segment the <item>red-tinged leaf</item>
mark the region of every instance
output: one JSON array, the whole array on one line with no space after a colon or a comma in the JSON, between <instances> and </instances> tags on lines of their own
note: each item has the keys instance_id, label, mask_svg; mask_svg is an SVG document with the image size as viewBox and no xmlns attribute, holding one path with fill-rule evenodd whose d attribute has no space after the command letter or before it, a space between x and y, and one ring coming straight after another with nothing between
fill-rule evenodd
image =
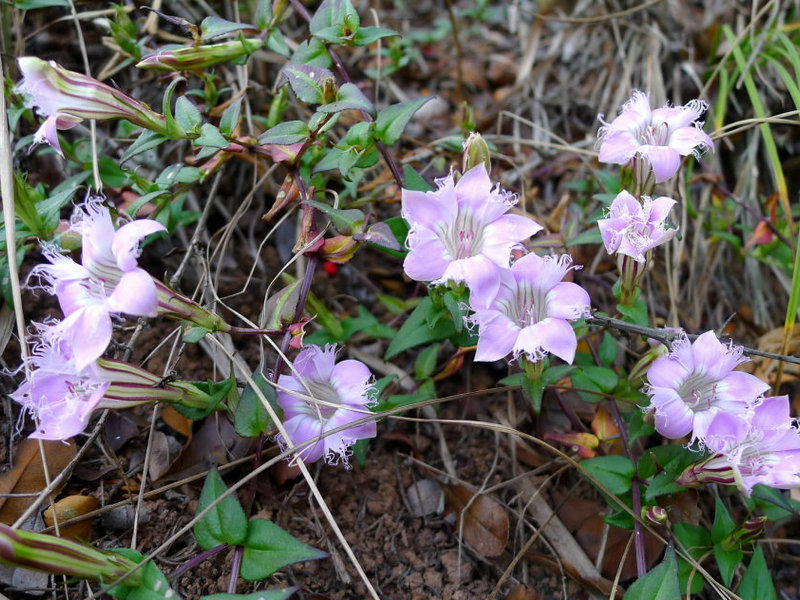
<instances>
[{"instance_id":1,"label":"red-tinged leaf","mask_svg":"<svg viewBox=\"0 0 800 600\"><path fill-rule=\"evenodd\" d=\"M479 495L475 497L476 491L468 487L454 484L442 486L448 501L459 517L459 525L463 522L463 532L464 540L479 554L488 558L500 556L504 551L509 539L509 519L505 509L497 502L488 495Z\"/></svg>"},{"instance_id":2,"label":"red-tinged leaf","mask_svg":"<svg viewBox=\"0 0 800 600\"><path fill-rule=\"evenodd\" d=\"M557 442L571 447L582 458L591 458L596 456L596 450L599 445L599 440L597 436L593 434L581 432L577 433L566 433L560 434L547 432L544 437L548 440L553 440Z\"/></svg>"},{"instance_id":3,"label":"red-tinged leaf","mask_svg":"<svg viewBox=\"0 0 800 600\"><path fill-rule=\"evenodd\" d=\"M751 236L745 244L742 250L746 250L750 247L764 245L770 243L773 238L773 232L766 220L762 220L756 226Z\"/></svg>"}]
</instances>

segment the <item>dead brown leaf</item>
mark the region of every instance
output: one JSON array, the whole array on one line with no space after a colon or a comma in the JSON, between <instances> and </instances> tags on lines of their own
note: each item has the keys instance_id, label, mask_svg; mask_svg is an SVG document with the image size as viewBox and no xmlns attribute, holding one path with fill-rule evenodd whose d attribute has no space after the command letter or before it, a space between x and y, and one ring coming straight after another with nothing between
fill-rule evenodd
<instances>
[{"instance_id":1,"label":"dead brown leaf","mask_svg":"<svg viewBox=\"0 0 800 600\"><path fill-rule=\"evenodd\" d=\"M15 455L13 468L0 476L0 494L31 494L40 492L47 487L47 481L53 479L66 467L76 454L76 446L74 441L65 442L57 441L42 441L47 467L48 476L46 479L44 466L39 448L39 440L27 438L18 445ZM0 523L13 524L35 500L35 495L25 497L0 497Z\"/></svg>"},{"instance_id":2,"label":"dead brown leaf","mask_svg":"<svg viewBox=\"0 0 800 600\"><path fill-rule=\"evenodd\" d=\"M480 555L489 558L500 556L504 552L509 536L509 519L505 509L498 502L486 495L479 495L475 498L475 490L462 485L442 485L448 501L459 516L459 522L463 517L463 533L465 541Z\"/></svg>"},{"instance_id":3,"label":"dead brown leaf","mask_svg":"<svg viewBox=\"0 0 800 600\"><path fill-rule=\"evenodd\" d=\"M99 502L96 497L83 495L72 495L64 498L55 503L53 507L49 507L44 511L43 516L46 525L51 528L57 519L59 523L84 515L98 508ZM88 518L73 524L59 527L60 537L76 540L90 541L92 520Z\"/></svg>"}]
</instances>

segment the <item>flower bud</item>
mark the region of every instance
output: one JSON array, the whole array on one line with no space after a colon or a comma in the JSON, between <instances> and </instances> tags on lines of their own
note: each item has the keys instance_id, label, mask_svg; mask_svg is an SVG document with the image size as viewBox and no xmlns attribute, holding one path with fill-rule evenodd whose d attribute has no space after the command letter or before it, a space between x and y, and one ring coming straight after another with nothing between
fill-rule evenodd
<instances>
[{"instance_id":1,"label":"flower bud","mask_svg":"<svg viewBox=\"0 0 800 600\"><path fill-rule=\"evenodd\" d=\"M106 120L111 119L126 119L143 128L166 134L166 121L163 116L153 111L145 104L91 77L65 69L53 61L47 62L35 57L19 57L18 64L24 79L16 86L16 91L30 96L29 104L37 107L39 113L47 118L35 135L35 142L46 142L63 156L57 136L57 130L71 129L84 119Z\"/></svg>"},{"instance_id":2,"label":"flower bud","mask_svg":"<svg viewBox=\"0 0 800 600\"><path fill-rule=\"evenodd\" d=\"M99 550L90 546L53 536L17 530L0 523L0 562L11 566L109 583L133 569L136 565L133 561L119 554ZM126 581L127 585L134 586L141 581L143 570L139 569L133 572Z\"/></svg>"},{"instance_id":3,"label":"flower bud","mask_svg":"<svg viewBox=\"0 0 800 600\"><path fill-rule=\"evenodd\" d=\"M248 56L263 46L264 41L260 39L242 39L215 44L185 47L169 50L160 50L138 62L136 66L143 69L158 71L173 71L196 70Z\"/></svg>"},{"instance_id":4,"label":"flower bud","mask_svg":"<svg viewBox=\"0 0 800 600\"><path fill-rule=\"evenodd\" d=\"M761 536L764 531L768 518L765 516L758 516L747 520L732 534L738 543L750 543L760 536Z\"/></svg>"},{"instance_id":5,"label":"flower bud","mask_svg":"<svg viewBox=\"0 0 800 600\"><path fill-rule=\"evenodd\" d=\"M325 239L325 241L320 251L320 257L334 264L345 264L351 260L361 243L354 240L352 236L345 236L341 235Z\"/></svg>"},{"instance_id":6,"label":"flower bud","mask_svg":"<svg viewBox=\"0 0 800 600\"><path fill-rule=\"evenodd\" d=\"M642 506L641 513L642 519L647 520L656 525L663 525L668 520L668 514L666 509L660 506L655 505L653 506Z\"/></svg>"},{"instance_id":7,"label":"flower bud","mask_svg":"<svg viewBox=\"0 0 800 600\"><path fill-rule=\"evenodd\" d=\"M491 169L491 157L488 145L479 133L472 132L465 142L463 147L462 172L466 173L467 171L481 163L485 164L487 174Z\"/></svg>"}]
</instances>

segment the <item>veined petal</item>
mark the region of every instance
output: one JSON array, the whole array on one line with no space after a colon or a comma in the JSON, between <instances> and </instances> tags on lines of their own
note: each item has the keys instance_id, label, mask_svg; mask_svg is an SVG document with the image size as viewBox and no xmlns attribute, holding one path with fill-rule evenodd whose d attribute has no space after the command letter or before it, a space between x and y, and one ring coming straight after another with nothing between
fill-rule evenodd
<instances>
[{"instance_id":1,"label":"veined petal","mask_svg":"<svg viewBox=\"0 0 800 600\"><path fill-rule=\"evenodd\" d=\"M73 348L75 364L78 370L82 370L104 353L112 337L112 323L107 309L104 305L97 303L92 303L72 313L61 322L58 327Z\"/></svg>"},{"instance_id":2,"label":"veined petal","mask_svg":"<svg viewBox=\"0 0 800 600\"><path fill-rule=\"evenodd\" d=\"M401 213L403 217L412 227L416 225L433 230L450 226L455 220L458 213L458 209L452 176L444 180L442 187L435 191L423 192L408 190L402 190L402 206Z\"/></svg>"},{"instance_id":3,"label":"veined petal","mask_svg":"<svg viewBox=\"0 0 800 600\"><path fill-rule=\"evenodd\" d=\"M664 146L644 145L639 148L639 153L644 157L648 159L652 166L656 179L657 184L663 182L675 175L680 165L680 154L673 148Z\"/></svg>"},{"instance_id":4,"label":"veined petal","mask_svg":"<svg viewBox=\"0 0 800 600\"><path fill-rule=\"evenodd\" d=\"M637 154L640 144L635 135L626 130L622 131L609 132L603 139L600 146L598 159L600 162L607 163L625 165Z\"/></svg>"},{"instance_id":5,"label":"veined petal","mask_svg":"<svg viewBox=\"0 0 800 600\"><path fill-rule=\"evenodd\" d=\"M713 142L707 134L697 127L688 126L673 132L669 138L669 146L684 156L691 154L697 149L702 150L708 148L713 150L714 146Z\"/></svg>"},{"instance_id":6,"label":"veined petal","mask_svg":"<svg viewBox=\"0 0 800 600\"><path fill-rule=\"evenodd\" d=\"M676 388L682 384L689 376L691 372L687 367L679 361L668 355L656 359L648 369L647 376L650 385L656 388Z\"/></svg>"},{"instance_id":7,"label":"veined petal","mask_svg":"<svg viewBox=\"0 0 800 600\"><path fill-rule=\"evenodd\" d=\"M647 214L647 223L659 223L664 221L672 208L676 203L674 199L662 196L645 202L645 207Z\"/></svg>"},{"instance_id":8,"label":"veined petal","mask_svg":"<svg viewBox=\"0 0 800 600\"><path fill-rule=\"evenodd\" d=\"M506 315L494 310L478 310L473 317L474 321L479 325L479 331L477 348L474 360L478 362L490 362L502 359L511 353L520 330Z\"/></svg>"},{"instance_id":9,"label":"veined petal","mask_svg":"<svg viewBox=\"0 0 800 600\"><path fill-rule=\"evenodd\" d=\"M336 349L334 345L328 345L323 348L315 345L309 345L302 350L295 359L294 366L298 374L311 380L317 382L329 382L334 368Z\"/></svg>"},{"instance_id":10,"label":"veined petal","mask_svg":"<svg viewBox=\"0 0 800 600\"><path fill-rule=\"evenodd\" d=\"M447 256L445 246L440 239L434 237L424 241L416 242L410 247L409 252L405 257L403 265L405 274L413 280L427 282L441 278L450 263L451 258Z\"/></svg>"},{"instance_id":11,"label":"veined petal","mask_svg":"<svg viewBox=\"0 0 800 600\"><path fill-rule=\"evenodd\" d=\"M320 436L323 432L322 424L318 419L307 414L300 414L290 419L286 420L283 424L290 439L295 445L300 444ZM325 443L322 439L297 452L300 457L305 461L310 463L314 462L323 456L325 449ZM287 445L285 440L283 440L282 446Z\"/></svg>"},{"instance_id":12,"label":"veined petal","mask_svg":"<svg viewBox=\"0 0 800 600\"><path fill-rule=\"evenodd\" d=\"M464 259L453 261L449 264L442 276L433 283L439 284L450 281L457 282L463 282L479 296L492 296L496 294L500 284L500 268L487 257L482 255L478 255Z\"/></svg>"},{"instance_id":13,"label":"veined petal","mask_svg":"<svg viewBox=\"0 0 800 600\"><path fill-rule=\"evenodd\" d=\"M57 122L58 120L56 115L52 115L45 120L34 135L34 143L46 143L51 147L63 158L65 157L61 148L57 133Z\"/></svg>"},{"instance_id":14,"label":"veined petal","mask_svg":"<svg viewBox=\"0 0 800 600\"><path fill-rule=\"evenodd\" d=\"M147 272L137 267L124 274L107 300L107 306L110 311L124 313L136 316L153 317L157 315L157 308L158 304L155 283Z\"/></svg>"},{"instance_id":15,"label":"veined petal","mask_svg":"<svg viewBox=\"0 0 800 600\"><path fill-rule=\"evenodd\" d=\"M494 204L494 199L490 198L493 187L484 163L479 163L464 174L455 185L455 189L458 205L460 211L467 210L471 211L474 215L483 215L486 209L488 204ZM498 203L503 209L501 214L507 210L509 206Z\"/></svg>"},{"instance_id":16,"label":"veined petal","mask_svg":"<svg viewBox=\"0 0 800 600\"><path fill-rule=\"evenodd\" d=\"M522 353L526 354L529 360L536 362L542 359L544 353L551 353L557 356L569 364L573 361L577 346L577 339L571 325L563 319L547 318L532 325L523 328L518 337L514 346L514 354L518 355Z\"/></svg>"},{"instance_id":17,"label":"veined petal","mask_svg":"<svg viewBox=\"0 0 800 600\"><path fill-rule=\"evenodd\" d=\"M655 427L660 434L671 439L677 439L687 435L692 431L694 414L684 401L673 389L655 388L650 402L655 411Z\"/></svg>"},{"instance_id":18,"label":"veined petal","mask_svg":"<svg viewBox=\"0 0 800 600\"><path fill-rule=\"evenodd\" d=\"M139 243L145 236L158 232L167 230L161 223L151 219L141 219L125 224L113 234L113 240L111 244L111 250L116 260L118 267L123 271L129 271L137 267L137 259L141 252L139 247Z\"/></svg>"},{"instance_id":19,"label":"veined petal","mask_svg":"<svg viewBox=\"0 0 800 600\"><path fill-rule=\"evenodd\" d=\"M571 282L562 282L555 285L546 295L546 313L548 317L559 319L574 320L586 315L590 308L590 298L586 290L579 285Z\"/></svg>"},{"instance_id":20,"label":"veined petal","mask_svg":"<svg viewBox=\"0 0 800 600\"><path fill-rule=\"evenodd\" d=\"M753 403L760 396L769 390L769 385L753 375L740 371L732 371L723 378L717 385L717 391L720 398L724 399L729 398L734 399L742 403Z\"/></svg>"},{"instance_id":21,"label":"veined petal","mask_svg":"<svg viewBox=\"0 0 800 600\"><path fill-rule=\"evenodd\" d=\"M331 383L338 394L343 404L350 404L363 407L368 400L366 393L369 388L369 382L372 376L368 367L362 362L355 360L344 360L335 365L331 373Z\"/></svg>"}]
</instances>

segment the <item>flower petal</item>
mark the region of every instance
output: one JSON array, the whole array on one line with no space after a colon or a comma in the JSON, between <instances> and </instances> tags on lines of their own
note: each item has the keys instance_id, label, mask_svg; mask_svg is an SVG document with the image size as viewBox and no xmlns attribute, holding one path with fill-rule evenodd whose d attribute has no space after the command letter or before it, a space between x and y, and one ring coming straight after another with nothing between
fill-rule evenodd
<instances>
[{"instance_id":1,"label":"flower petal","mask_svg":"<svg viewBox=\"0 0 800 600\"><path fill-rule=\"evenodd\" d=\"M58 327L73 348L75 364L78 370L82 370L101 356L107 348L112 336L112 323L107 309L103 304L92 303L72 313L61 322Z\"/></svg>"},{"instance_id":2,"label":"flower petal","mask_svg":"<svg viewBox=\"0 0 800 600\"><path fill-rule=\"evenodd\" d=\"M477 362L491 362L502 359L511 353L520 330L506 315L494 310L478 310L473 317L474 322L478 324L479 330L477 349L474 359Z\"/></svg>"},{"instance_id":3,"label":"flower petal","mask_svg":"<svg viewBox=\"0 0 800 600\"><path fill-rule=\"evenodd\" d=\"M113 240L111 244L111 250L116 260L117 266L123 271L129 271L137 267L137 259L141 252L139 247L139 243L145 236L158 232L167 230L161 223L151 219L141 219L125 224L113 234Z\"/></svg>"},{"instance_id":4,"label":"flower petal","mask_svg":"<svg viewBox=\"0 0 800 600\"><path fill-rule=\"evenodd\" d=\"M125 273L116 286L114 290L107 300L107 306L110 311L123 313L136 316L153 317L157 315L157 308L158 304L155 283L147 272L137 267Z\"/></svg>"},{"instance_id":5,"label":"flower petal","mask_svg":"<svg viewBox=\"0 0 800 600\"><path fill-rule=\"evenodd\" d=\"M670 147L649 145L639 147L639 153L644 157L648 159L652 166L656 179L656 183L660 183L666 181L676 174L680 164L680 154L674 149Z\"/></svg>"},{"instance_id":6,"label":"flower petal","mask_svg":"<svg viewBox=\"0 0 800 600\"><path fill-rule=\"evenodd\" d=\"M574 331L569 323L562 319L546 318L539 322L523 328L518 337L514 346L514 355L524 353L530 361L538 362L546 352L554 354L571 365L577 348L577 340Z\"/></svg>"},{"instance_id":7,"label":"flower petal","mask_svg":"<svg viewBox=\"0 0 800 600\"><path fill-rule=\"evenodd\" d=\"M340 399L343 404L350 404L363 408L368 400L367 393L372 375L368 367L362 362L355 360L345 360L336 364L332 369L330 380Z\"/></svg>"}]
</instances>

